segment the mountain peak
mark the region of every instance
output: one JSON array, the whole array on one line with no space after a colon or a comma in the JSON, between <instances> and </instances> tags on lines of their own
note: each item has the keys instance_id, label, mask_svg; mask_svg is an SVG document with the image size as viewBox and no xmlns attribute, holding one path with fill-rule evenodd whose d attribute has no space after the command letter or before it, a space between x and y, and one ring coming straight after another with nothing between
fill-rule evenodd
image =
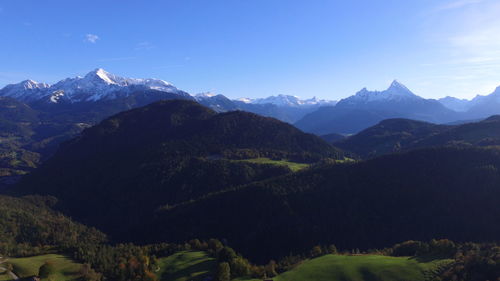
<instances>
[{"instance_id":1,"label":"mountain peak","mask_svg":"<svg viewBox=\"0 0 500 281\"><path fill-rule=\"evenodd\" d=\"M394 80L391 84L388 90L402 90L406 92L411 92L408 88L397 80Z\"/></svg>"},{"instance_id":2,"label":"mountain peak","mask_svg":"<svg viewBox=\"0 0 500 281\"><path fill-rule=\"evenodd\" d=\"M48 84L44 83L40 83L30 79L26 80L25 80L19 83L18 85L22 85L20 86L25 88L23 89L39 89L48 88L49 86Z\"/></svg>"},{"instance_id":3,"label":"mountain peak","mask_svg":"<svg viewBox=\"0 0 500 281\"><path fill-rule=\"evenodd\" d=\"M395 79L391 84L387 90L381 91L369 91L366 87L359 91L354 95L344 99L339 102L339 105L349 106L353 106L375 102L380 102L387 101L396 102L410 100L423 99L412 92L405 86Z\"/></svg>"},{"instance_id":4,"label":"mountain peak","mask_svg":"<svg viewBox=\"0 0 500 281\"><path fill-rule=\"evenodd\" d=\"M116 80L117 77L114 75L109 73L103 69L102 68L98 68L88 73L83 79L96 79L101 80L107 83L108 84L118 84ZM122 79L121 79L119 80L124 80Z\"/></svg>"}]
</instances>

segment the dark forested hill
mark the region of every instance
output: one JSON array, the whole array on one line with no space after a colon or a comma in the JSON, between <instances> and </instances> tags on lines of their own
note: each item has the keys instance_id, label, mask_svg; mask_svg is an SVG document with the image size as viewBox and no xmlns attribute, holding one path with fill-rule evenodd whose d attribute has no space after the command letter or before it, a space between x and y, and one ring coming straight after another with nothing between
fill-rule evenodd
<instances>
[{"instance_id":1,"label":"dark forested hill","mask_svg":"<svg viewBox=\"0 0 500 281\"><path fill-rule=\"evenodd\" d=\"M104 242L106 239L105 235L96 230L72 221L71 219L50 209L49 206L55 203L55 198L47 197L30 196L23 198L16 198L5 196L0 196L0 254L10 256L21 256L39 254L51 249L50 247L63 247L74 246L78 244L91 244Z\"/></svg>"},{"instance_id":2,"label":"dark forested hill","mask_svg":"<svg viewBox=\"0 0 500 281\"><path fill-rule=\"evenodd\" d=\"M402 151L416 145L421 140L431 136L445 131L451 128L451 126L433 124L425 122L406 119L388 119L345 139L334 142L338 147L348 151L353 152L362 157L371 157L379 155Z\"/></svg>"},{"instance_id":3,"label":"dark forested hill","mask_svg":"<svg viewBox=\"0 0 500 281\"><path fill-rule=\"evenodd\" d=\"M85 130L81 136L63 144L55 156L24 179L16 189L19 193L53 195L60 199L57 207L75 218L106 231L123 240L141 237L140 227L149 220L160 206L170 205L194 199L231 187L290 173L288 167L242 162L238 159L264 157L310 163L326 158L341 158L339 151L318 137L303 133L291 125L272 119L245 112L232 112L219 114L195 102L178 100L159 102L140 108L121 113L105 120L96 126ZM135 227L139 234L131 231Z\"/></svg>"},{"instance_id":4,"label":"dark forested hill","mask_svg":"<svg viewBox=\"0 0 500 281\"><path fill-rule=\"evenodd\" d=\"M333 243L342 248L370 248L383 247L399 241L414 239L450 238L459 241L497 241L500 234L500 226L496 223L500 218L500 151L496 149L474 148L449 148L417 150L409 153L390 155L355 164L343 165L329 165L249 185L210 196L204 199L167 207L157 212L154 224L141 229L150 233L149 238L154 240L166 237L173 239L184 239L188 237L223 237L232 246L253 258L263 259L310 249L314 244Z\"/></svg>"},{"instance_id":5,"label":"dark forested hill","mask_svg":"<svg viewBox=\"0 0 500 281\"><path fill-rule=\"evenodd\" d=\"M130 95L110 100L105 100L73 103L67 102L49 103L44 100L40 100L27 103L8 97L0 97L0 189L3 184L16 181L19 176L31 171L46 159L54 153L60 143L77 135L84 129L99 122L105 118L122 111L146 105L154 101L165 99L193 99L188 96L181 96L177 94L151 90L134 89L132 86Z\"/></svg>"},{"instance_id":6,"label":"dark forested hill","mask_svg":"<svg viewBox=\"0 0 500 281\"><path fill-rule=\"evenodd\" d=\"M463 124L461 125L438 125L419 121L404 119L391 119L385 120L376 125L346 139L335 142L334 145L339 147L347 151L353 152L362 157L371 157L384 154L412 149L425 147L453 145L468 146L472 145L477 146L500 145L500 118L497 116L493 116L483 121Z\"/></svg>"}]
</instances>

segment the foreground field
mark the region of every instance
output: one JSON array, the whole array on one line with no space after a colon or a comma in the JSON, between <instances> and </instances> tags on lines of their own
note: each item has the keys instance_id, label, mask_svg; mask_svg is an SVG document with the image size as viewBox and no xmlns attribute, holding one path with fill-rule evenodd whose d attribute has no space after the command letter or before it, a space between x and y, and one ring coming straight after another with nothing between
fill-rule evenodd
<instances>
[{"instance_id":1,"label":"foreground field","mask_svg":"<svg viewBox=\"0 0 500 281\"><path fill-rule=\"evenodd\" d=\"M46 255L22 258L10 258L7 262L13 265L14 273L21 278L37 275L40 267L42 265L47 261L53 262L55 269L55 273L50 276L52 280L63 281L77 280L81 276L79 273L81 265L62 255L50 254ZM0 280L12 280L9 275L0 273Z\"/></svg>"},{"instance_id":2,"label":"foreground field","mask_svg":"<svg viewBox=\"0 0 500 281\"><path fill-rule=\"evenodd\" d=\"M160 270L156 273L159 280L166 281L195 281L202 280L208 276L212 275L216 267L216 263L215 259L210 257L204 252L191 252L183 251L159 260Z\"/></svg>"},{"instance_id":3,"label":"foreground field","mask_svg":"<svg viewBox=\"0 0 500 281\"><path fill-rule=\"evenodd\" d=\"M380 256L375 255L357 256L328 255L307 261L292 270L270 279L277 281L330 281L334 280L353 281L427 281L440 266L447 263L447 260L437 260L429 262L420 262L412 258ZM257 281L260 279L239 279L249 281Z\"/></svg>"}]
</instances>

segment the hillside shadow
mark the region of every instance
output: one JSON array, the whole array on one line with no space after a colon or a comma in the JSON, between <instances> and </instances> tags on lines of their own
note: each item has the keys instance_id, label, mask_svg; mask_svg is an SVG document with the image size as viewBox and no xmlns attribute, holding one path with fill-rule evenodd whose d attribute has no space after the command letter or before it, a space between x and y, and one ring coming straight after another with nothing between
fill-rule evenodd
<instances>
[{"instance_id":1,"label":"hillside shadow","mask_svg":"<svg viewBox=\"0 0 500 281\"><path fill-rule=\"evenodd\" d=\"M382 279L381 278L377 276L372 272L368 269L366 268L360 268L360 272L362 276L362 280L365 281L382 281Z\"/></svg>"},{"instance_id":2,"label":"hillside shadow","mask_svg":"<svg viewBox=\"0 0 500 281\"><path fill-rule=\"evenodd\" d=\"M433 262L433 261L445 259L445 257L433 255L428 255L424 256L417 256L408 258L411 260L414 260L420 263L424 263Z\"/></svg>"},{"instance_id":3,"label":"hillside shadow","mask_svg":"<svg viewBox=\"0 0 500 281\"><path fill-rule=\"evenodd\" d=\"M160 278L161 281L170 281L178 279L183 277L190 281L203 281L206 277L211 276L211 273L215 266L215 261L210 260L208 261L204 261L193 265L181 270L174 272L164 272ZM191 277L191 275L197 273L201 274Z\"/></svg>"}]
</instances>

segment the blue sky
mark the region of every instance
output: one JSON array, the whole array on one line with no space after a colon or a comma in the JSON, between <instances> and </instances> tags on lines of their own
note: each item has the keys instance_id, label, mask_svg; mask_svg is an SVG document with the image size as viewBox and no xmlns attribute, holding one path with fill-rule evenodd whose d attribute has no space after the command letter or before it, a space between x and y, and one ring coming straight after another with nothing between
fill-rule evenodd
<instances>
[{"instance_id":1,"label":"blue sky","mask_svg":"<svg viewBox=\"0 0 500 281\"><path fill-rule=\"evenodd\" d=\"M500 0L329 0L181 0L145 1L119 0L114 1L22 0L0 0L0 86L29 78L39 81L52 83L68 76L83 75L93 69L101 67L114 74L140 78L152 77L166 80L191 93L211 91L231 97L261 97L280 94L337 99L353 94L361 88L385 89L393 79L397 79L422 97L436 98L448 95L467 98L492 92L500 83Z\"/></svg>"}]
</instances>

